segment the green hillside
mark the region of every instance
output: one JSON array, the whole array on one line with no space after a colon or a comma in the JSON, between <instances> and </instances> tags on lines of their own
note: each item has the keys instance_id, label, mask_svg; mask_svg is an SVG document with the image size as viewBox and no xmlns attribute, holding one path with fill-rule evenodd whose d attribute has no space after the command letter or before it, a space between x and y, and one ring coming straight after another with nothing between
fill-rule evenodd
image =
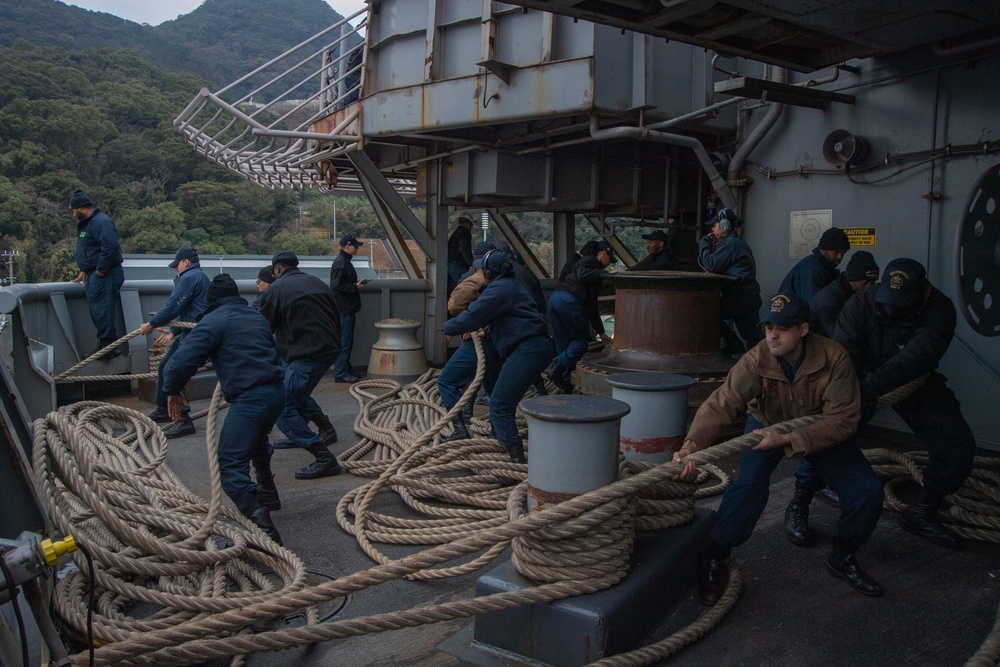
<instances>
[{"instance_id":1,"label":"green hillside","mask_svg":"<svg viewBox=\"0 0 1000 667\"><path fill-rule=\"evenodd\" d=\"M87 10L52 0L0 0L0 46L13 47L20 39L31 45L56 47L70 51L108 48L133 50L143 54L151 63L167 71L194 73L214 86L224 85L343 18L322 0L208 0L190 13L157 26L135 23L106 13Z\"/></svg>"},{"instance_id":2,"label":"green hillside","mask_svg":"<svg viewBox=\"0 0 1000 667\"><path fill-rule=\"evenodd\" d=\"M74 275L75 224L69 215L68 202L71 191L83 187L117 221L124 252L173 252L181 244L195 245L204 253L270 253L279 246L317 255L331 251L329 241L302 233L300 204L315 194L261 188L202 158L174 132L172 121L201 87L218 88L340 19L322 0L208 0L192 13L154 28L47 0L0 0L0 213L0 250L19 250L14 272L20 282L57 281Z\"/></svg>"}]
</instances>

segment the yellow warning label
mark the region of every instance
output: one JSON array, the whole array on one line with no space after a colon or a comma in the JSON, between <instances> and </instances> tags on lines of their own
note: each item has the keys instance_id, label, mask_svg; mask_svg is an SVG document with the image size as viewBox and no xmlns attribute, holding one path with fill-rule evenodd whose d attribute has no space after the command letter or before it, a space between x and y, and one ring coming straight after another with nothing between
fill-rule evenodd
<instances>
[{"instance_id":1,"label":"yellow warning label","mask_svg":"<svg viewBox=\"0 0 1000 667\"><path fill-rule=\"evenodd\" d=\"M846 234L850 242L852 248L865 247L876 247L876 227L860 227L858 228L844 228L843 230Z\"/></svg>"}]
</instances>

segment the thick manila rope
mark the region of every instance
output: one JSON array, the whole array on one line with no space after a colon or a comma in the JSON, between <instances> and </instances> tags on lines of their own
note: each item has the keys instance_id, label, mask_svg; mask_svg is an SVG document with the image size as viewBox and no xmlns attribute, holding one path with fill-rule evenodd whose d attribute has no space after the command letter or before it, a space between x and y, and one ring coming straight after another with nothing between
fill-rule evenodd
<instances>
[{"instance_id":1,"label":"thick manila rope","mask_svg":"<svg viewBox=\"0 0 1000 667\"><path fill-rule=\"evenodd\" d=\"M133 374L79 376L75 375L79 370L104 357L112 350L134 338L140 335L140 329L136 329L87 357L52 379L57 384L75 383L82 382L117 381L125 379L151 379L157 377L157 373L155 369L147 373ZM174 321L165 326L184 328L194 328L197 324L193 322L186 322ZM210 364L198 370L199 373L212 368Z\"/></svg>"},{"instance_id":2,"label":"thick manila rope","mask_svg":"<svg viewBox=\"0 0 1000 667\"><path fill-rule=\"evenodd\" d=\"M411 572L426 568L454 557L459 557L465 554L471 553L477 549L486 546L487 542L482 541L482 530L479 534L475 535L471 538L465 538L453 544L446 545L387 564L391 566L405 566L402 572L404 575L407 570ZM575 509L581 504L585 505L586 496L582 496L540 513L535 513L522 519L516 521L500 530L499 532L523 530L526 529L530 532L532 528L532 523L539 524L535 527L542 527L551 523L555 523L559 517L556 516ZM653 473L661 473L664 479L670 477L679 470L679 465L675 464L664 464L663 470L647 471L632 479L632 483L640 482L645 483L658 481ZM267 603L252 604L250 608L239 610L230 610L217 615L215 619L217 621L223 618L247 613L252 609L280 604L287 605L289 602L279 601L275 601ZM252 643L253 637L259 637L259 635L255 635L250 637L244 636L236 637L231 639L239 644L240 648L245 648L249 646L249 650L264 650ZM322 589L330 589L335 588L343 583L339 580L326 585L307 589L301 593L294 593L284 597L295 597L306 594L312 594ZM380 572L384 566L379 566L364 573L358 573L358 575L373 574L377 573L382 575L381 581L389 580L393 578L398 578L400 572L396 571L396 576L385 576L389 572ZM233 651L232 647L225 648L229 640L208 640L217 644L221 642L222 646L215 649L223 651L213 654L214 656L225 655L231 655ZM418 624L425 621L408 616L404 625L394 624L394 627L408 627L409 625ZM731 579L731 586L724 596L724 600L732 591L734 586L738 586L738 573L734 570L734 575ZM359 627L355 624L360 620L356 618L352 621L340 623L354 623L355 627L346 633L338 636L348 636L358 633ZM447 617L461 617L470 614L470 609L463 610L457 609L453 611L459 615L457 616L452 615ZM304 643L310 643L314 639L306 639L298 638L296 642L292 644L282 644L282 646L287 645L298 645ZM689 628L685 631L691 636L700 636L701 630ZM437 607L450 608L452 602L448 605L437 605L435 610L435 614L445 613L445 609L439 609ZM629 481L624 480L606 488L613 491L614 487L621 487ZM381 622L377 623L379 629L392 629L386 625L384 619L380 619ZM297 603L293 601L293 606L287 610L295 609L303 605L302 600ZM321 634L330 632L328 625L322 626ZM699 452L698 454L692 456L692 461L701 458L703 453ZM220 626L215 626L208 633L214 633L220 631ZM304 629L308 633L312 634L316 632L316 628L307 628ZM645 647L645 649L639 649L648 653L654 647ZM327 638L333 638L338 631L334 630ZM704 451L709 452L713 450L721 450L722 446L721 446ZM722 609L717 605L712 612ZM352 590L349 588L339 594L343 594ZM163 630L154 631L154 634L165 632ZM185 625L185 627L198 623L193 622ZM330 591L328 590L321 594L328 595ZM472 608L471 613L482 613L476 611ZM595 494L587 494L587 496L594 495L602 495L595 492ZM199 657L204 657L204 653L198 653ZM511 532L511 539L517 535ZM361 588L365 587L369 583L364 583ZM418 612L421 610L409 610L412 612ZM155 664L158 658L152 658ZM166 657L166 654L159 656L159 658ZM456 548L460 548L458 552L453 551ZM250 640L252 644L245 644ZM142 637L145 641L148 636ZM722 454L728 456L728 452ZM385 568L391 570L397 568ZM480 602L480 600L476 600L472 602ZM144 663L138 662L134 664L142 664ZM282 634L280 633L268 633L271 634ZM359 587L353 590L360 590ZM417 563L415 567L412 563ZM358 585L355 581L353 585ZM623 658L625 656L615 656ZM702 464L706 463L703 459ZM523 525L518 526L519 522ZM750 434L752 440L754 437ZM322 636L317 639L323 639ZM136 640L133 637L131 641ZM666 643L671 640L665 640ZM560 591L559 594L565 593ZM583 508L583 512L587 508ZM772 427L776 429L779 427ZM541 523L543 521L548 523ZM362 621L367 619L360 619Z\"/></svg>"},{"instance_id":3,"label":"thick manila rope","mask_svg":"<svg viewBox=\"0 0 1000 667\"><path fill-rule=\"evenodd\" d=\"M304 586L305 569L298 557L270 541L253 523L222 506L221 484L213 485L212 499L207 503L190 492L164 463L166 448L162 431L150 420L137 412L100 403L83 402L50 414L34 423L34 467L53 522L64 534L71 534L95 557L96 589L93 630L96 644L122 641L135 634L168 628L213 611L235 608ZM78 569L58 581L53 599L56 612L79 636L86 636L90 583L84 558L78 551L73 557ZM215 446L215 413L209 418L208 449L210 473L218 480L218 463ZM159 608L145 619L129 617L130 601ZM221 390L217 390L212 402L215 408L221 400ZM126 428L117 438L112 424Z\"/></svg>"}]
</instances>

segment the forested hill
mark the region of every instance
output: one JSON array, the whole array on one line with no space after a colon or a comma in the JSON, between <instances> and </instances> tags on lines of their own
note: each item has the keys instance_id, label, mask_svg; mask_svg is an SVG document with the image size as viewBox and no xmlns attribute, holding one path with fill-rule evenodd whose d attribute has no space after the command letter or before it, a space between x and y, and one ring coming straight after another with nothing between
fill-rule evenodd
<instances>
[{"instance_id":1,"label":"forested hill","mask_svg":"<svg viewBox=\"0 0 1000 667\"><path fill-rule=\"evenodd\" d=\"M116 220L124 252L173 252L180 245L193 245L206 253L271 253L280 246L307 253L329 253L329 241L301 234L300 203L309 193L261 188L206 160L181 140L171 123L202 87L219 88L340 19L323 0L208 0L194 12L154 28L47 0L0 0L0 75L0 249L20 252L13 271L21 283L61 280L74 275L75 225L68 212L69 194L82 187Z\"/></svg>"},{"instance_id":2,"label":"forested hill","mask_svg":"<svg viewBox=\"0 0 1000 667\"><path fill-rule=\"evenodd\" d=\"M183 71L197 74L214 86L231 82L269 59L340 20L341 16L322 0L207 0L192 12L157 26L134 23L106 13L87 10L52 0L0 0L0 46L11 47L20 39L34 45L59 47L68 50L111 48L132 49L144 54L152 63L167 71ZM364 6L362 0L358 0L358 9Z\"/></svg>"}]
</instances>

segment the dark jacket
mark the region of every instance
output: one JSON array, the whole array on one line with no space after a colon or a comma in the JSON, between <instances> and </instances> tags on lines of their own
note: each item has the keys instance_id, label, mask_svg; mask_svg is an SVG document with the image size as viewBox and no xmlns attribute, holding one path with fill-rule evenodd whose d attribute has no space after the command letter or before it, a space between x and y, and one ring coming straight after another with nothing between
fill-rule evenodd
<instances>
[{"instance_id":1,"label":"dark jacket","mask_svg":"<svg viewBox=\"0 0 1000 667\"><path fill-rule=\"evenodd\" d=\"M177 395L202 364L210 357L227 402L232 402L242 393L257 386L282 382L284 374L270 330L265 320L248 306L245 300L238 296L228 296L215 301L204 313L196 326L186 335L184 344L177 349L164 372L163 389L167 395Z\"/></svg>"},{"instance_id":2,"label":"dark jacket","mask_svg":"<svg viewBox=\"0 0 1000 667\"><path fill-rule=\"evenodd\" d=\"M207 291L210 281L201 269L200 264L196 262L174 279L174 287L168 300L149 321L150 326L159 327L173 321L196 322L198 317L208 308ZM187 330L179 330L174 333L179 333Z\"/></svg>"},{"instance_id":3,"label":"dark jacket","mask_svg":"<svg viewBox=\"0 0 1000 667\"><path fill-rule=\"evenodd\" d=\"M663 250L650 254L642 260L642 268L637 270L677 270L678 264L669 246L665 246Z\"/></svg>"},{"instance_id":4,"label":"dark jacket","mask_svg":"<svg viewBox=\"0 0 1000 667\"><path fill-rule=\"evenodd\" d=\"M756 279L756 269L755 260L751 249L741 237L731 233L716 241L709 235L703 236L699 244L699 264L710 273L730 276L737 279L738 283L728 285L722 289L721 314L723 319L731 319L758 310L761 304L759 284Z\"/></svg>"},{"instance_id":5,"label":"dark jacket","mask_svg":"<svg viewBox=\"0 0 1000 667\"><path fill-rule=\"evenodd\" d=\"M118 234L114 223L110 217L96 208L89 217L78 223L77 234L76 261L81 271L89 273L96 270L104 274L123 263L123 258L120 248Z\"/></svg>"},{"instance_id":6,"label":"dark jacket","mask_svg":"<svg viewBox=\"0 0 1000 667\"><path fill-rule=\"evenodd\" d=\"M508 358L520 341L538 335L548 335L543 315L538 310L530 295L512 275L496 279L486 285L479 297L471 303L464 312L445 322L444 331L446 335L457 335L488 327L488 333L501 357Z\"/></svg>"},{"instance_id":7,"label":"dark jacket","mask_svg":"<svg viewBox=\"0 0 1000 667\"><path fill-rule=\"evenodd\" d=\"M845 303L854 293L853 289L842 273L839 277L817 292L810 302L810 332L832 338L836 327L837 321Z\"/></svg>"},{"instance_id":8,"label":"dark jacket","mask_svg":"<svg viewBox=\"0 0 1000 667\"><path fill-rule=\"evenodd\" d=\"M333 292L338 309L341 315L353 315L360 311L361 307L360 291L357 285L358 275L351 262L352 256L342 250L334 260L331 266L330 277L330 287Z\"/></svg>"},{"instance_id":9,"label":"dark jacket","mask_svg":"<svg viewBox=\"0 0 1000 667\"><path fill-rule=\"evenodd\" d=\"M463 264L467 268L471 267L473 263L472 242L471 231L460 224L453 232L449 238L448 243L448 263L457 262Z\"/></svg>"},{"instance_id":10,"label":"dark jacket","mask_svg":"<svg viewBox=\"0 0 1000 667\"><path fill-rule=\"evenodd\" d=\"M563 266L558 276L557 283L562 283L566 278L566 277L572 273L576 265L582 257L579 253L574 253L566 262Z\"/></svg>"},{"instance_id":11,"label":"dark jacket","mask_svg":"<svg viewBox=\"0 0 1000 667\"><path fill-rule=\"evenodd\" d=\"M285 361L334 357L340 352L340 317L332 290L317 277L306 274L295 267L287 270L265 290L260 301L260 313L267 321L276 338L279 353Z\"/></svg>"},{"instance_id":12,"label":"dark jacket","mask_svg":"<svg viewBox=\"0 0 1000 667\"><path fill-rule=\"evenodd\" d=\"M261 303L263 296L264 292L258 292L253 302L250 303L250 307L254 310L259 312Z\"/></svg>"},{"instance_id":13,"label":"dark jacket","mask_svg":"<svg viewBox=\"0 0 1000 667\"><path fill-rule=\"evenodd\" d=\"M819 248L814 248L811 254L799 261L786 275L779 288L778 293L783 294L795 293L800 299L809 302L822 289L837 278L840 273L838 269L830 264L820 253Z\"/></svg>"},{"instance_id":14,"label":"dark jacket","mask_svg":"<svg viewBox=\"0 0 1000 667\"><path fill-rule=\"evenodd\" d=\"M599 315L598 299L604 274L604 268L596 257L588 255L580 258L565 279L556 286L555 290L568 292L581 301L588 321L596 333L604 333L604 328Z\"/></svg>"},{"instance_id":15,"label":"dark jacket","mask_svg":"<svg viewBox=\"0 0 1000 667\"><path fill-rule=\"evenodd\" d=\"M897 388L935 369L949 346L954 334L957 319L956 310L951 300L937 289L928 284L920 304L908 318L900 320L890 320L874 298L878 288L876 284L854 294L845 304L838 321L834 339L849 351L861 380L863 391L878 396Z\"/></svg>"},{"instance_id":16,"label":"dark jacket","mask_svg":"<svg viewBox=\"0 0 1000 667\"><path fill-rule=\"evenodd\" d=\"M516 280L522 285L534 301L540 312L545 313L546 307L546 300L540 282L533 272L527 267L515 261L512 266Z\"/></svg>"}]
</instances>

